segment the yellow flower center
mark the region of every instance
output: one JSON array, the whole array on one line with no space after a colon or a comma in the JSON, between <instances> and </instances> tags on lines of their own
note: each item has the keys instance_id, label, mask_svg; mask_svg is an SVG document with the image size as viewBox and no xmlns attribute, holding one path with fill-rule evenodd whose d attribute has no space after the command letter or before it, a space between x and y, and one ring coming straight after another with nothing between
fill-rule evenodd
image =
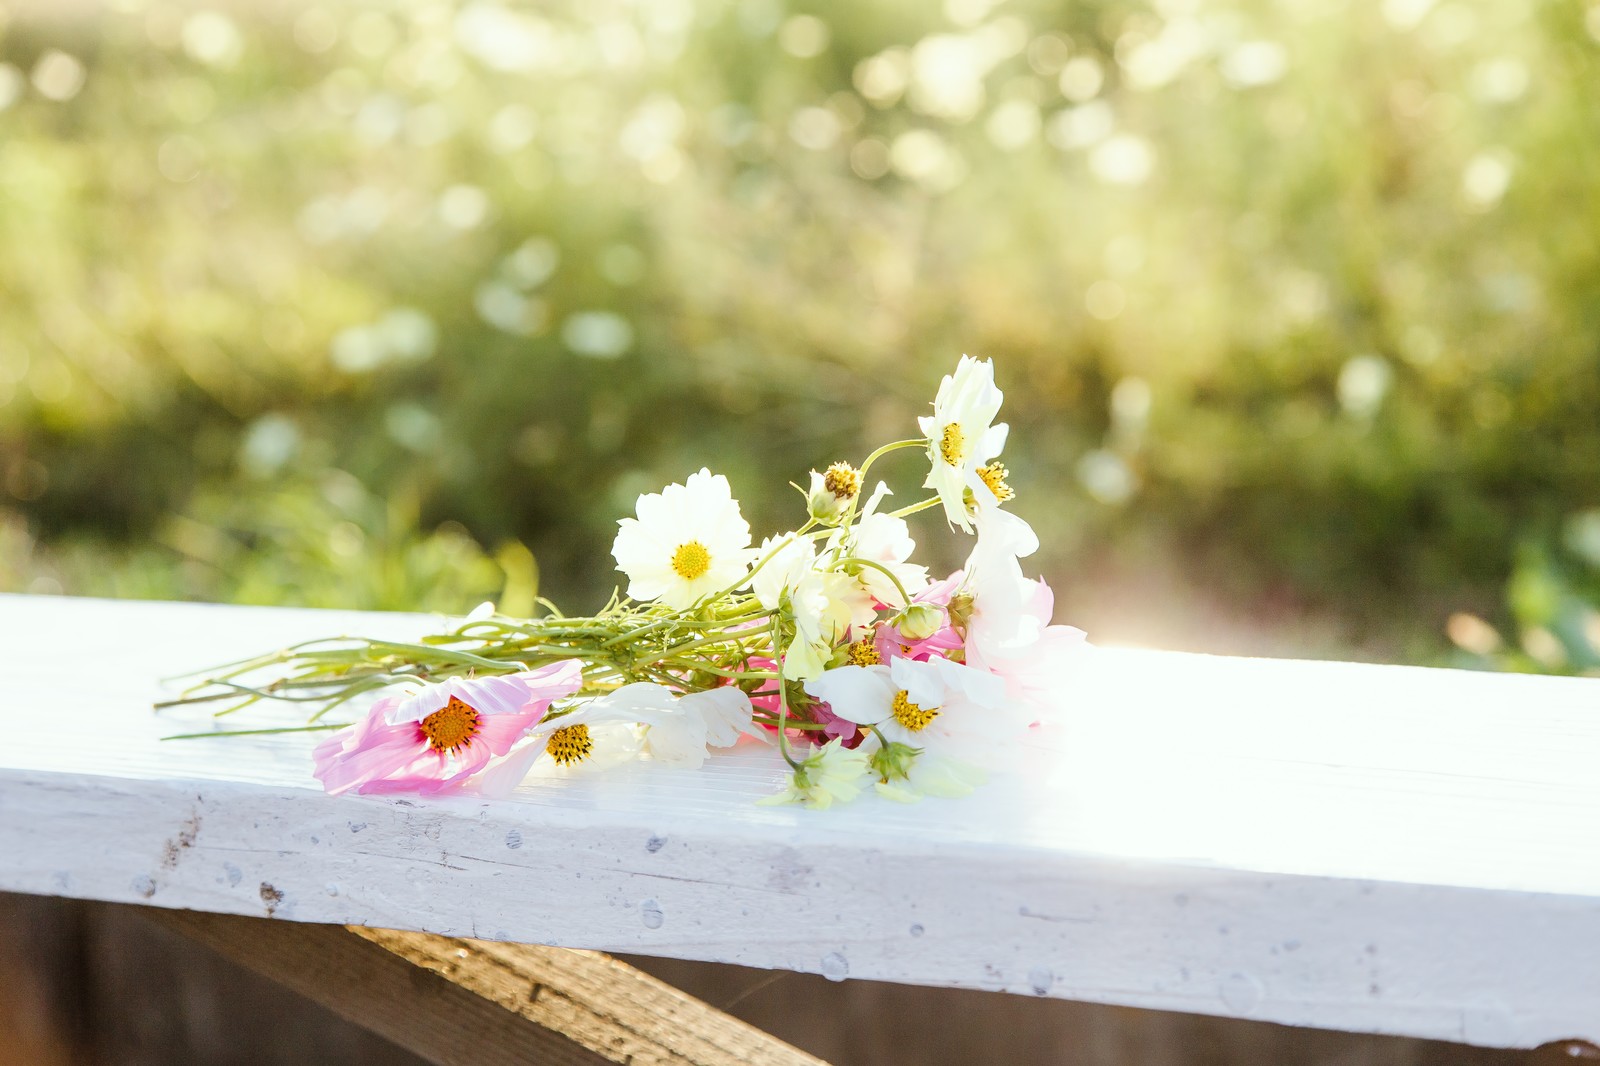
<instances>
[{"instance_id":1,"label":"yellow flower center","mask_svg":"<svg viewBox=\"0 0 1600 1066\"><path fill-rule=\"evenodd\" d=\"M862 666L881 665L881 658L876 648L872 635L867 636L849 645L847 653L847 665Z\"/></svg>"},{"instance_id":2,"label":"yellow flower center","mask_svg":"<svg viewBox=\"0 0 1600 1066\"><path fill-rule=\"evenodd\" d=\"M909 700L907 690L899 690L892 701L893 716L900 725L912 733L921 732L940 713L938 709L925 709Z\"/></svg>"},{"instance_id":3,"label":"yellow flower center","mask_svg":"<svg viewBox=\"0 0 1600 1066\"><path fill-rule=\"evenodd\" d=\"M960 466L965 456L965 440L963 432L959 424L951 423L944 428L940 443L940 452L943 459L949 466Z\"/></svg>"},{"instance_id":4,"label":"yellow flower center","mask_svg":"<svg viewBox=\"0 0 1600 1066\"><path fill-rule=\"evenodd\" d=\"M824 488L840 500L848 500L853 498L859 493L861 485L861 473L850 464L843 462L838 462L831 465L825 473L823 481Z\"/></svg>"},{"instance_id":5,"label":"yellow flower center","mask_svg":"<svg viewBox=\"0 0 1600 1066\"><path fill-rule=\"evenodd\" d=\"M675 573L685 580L691 581L703 575L710 569L711 557L704 545L697 541L691 541L677 547L672 560L672 567Z\"/></svg>"},{"instance_id":6,"label":"yellow flower center","mask_svg":"<svg viewBox=\"0 0 1600 1066\"><path fill-rule=\"evenodd\" d=\"M593 746L587 725L578 724L555 730L548 738L546 751L559 765L566 766L586 759L592 752Z\"/></svg>"},{"instance_id":7,"label":"yellow flower center","mask_svg":"<svg viewBox=\"0 0 1600 1066\"><path fill-rule=\"evenodd\" d=\"M481 730L482 716L477 710L452 695L444 707L422 719L419 725L431 748L437 752L454 751L465 745Z\"/></svg>"},{"instance_id":8,"label":"yellow flower center","mask_svg":"<svg viewBox=\"0 0 1600 1066\"><path fill-rule=\"evenodd\" d=\"M976 471L979 477L1000 502L1005 502L1014 498L1015 493L1005 480L1009 475L1008 469L1001 463L997 461L980 467Z\"/></svg>"}]
</instances>

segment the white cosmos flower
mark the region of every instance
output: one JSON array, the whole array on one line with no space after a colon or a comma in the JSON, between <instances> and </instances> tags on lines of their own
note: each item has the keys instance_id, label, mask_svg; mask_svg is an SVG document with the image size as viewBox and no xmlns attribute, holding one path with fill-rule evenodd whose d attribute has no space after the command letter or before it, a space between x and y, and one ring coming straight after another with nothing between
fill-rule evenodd
<instances>
[{"instance_id":1,"label":"white cosmos flower","mask_svg":"<svg viewBox=\"0 0 1600 1066\"><path fill-rule=\"evenodd\" d=\"M826 472L811 471L807 503L808 513L818 522L829 525L836 524L852 500L858 495L861 485L861 473L847 462L838 462L831 465Z\"/></svg>"},{"instance_id":2,"label":"white cosmos flower","mask_svg":"<svg viewBox=\"0 0 1600 1066\"><path fill-rule=\"evenodd\" d=\"M971 489L974 501L983 506L998 495L980 475L978 470L1003 451L1008 432L1007 424L991 425L1002 403L1003 393L995 386L992 362L963 355L954 374L943 378L935 398L933 416L919 417L919 424L929 444L930 471L924 485L937 491L949 522L970 533L972 528L965 497Z\"/></svg>"},{"instance_id":3,"label":"white cosmos flower","mask_svg":"<svg viewBox=\"0 0 1600 1066\"><path fill-rule=\"evenodd\" d=\"M777 548L777 553L751 576L752 592L763 607L775 611L786 603L797 630L784 655L784 677L799 681L825 670L835 644L849 635L850 626L866 624L876 617L871 594L850 573L817 571L815 547L809 538L792 533L767 538L755 555L763 560Z\"/></svg>"},{"instance_id":4,"label":"white cosmos flower","mask_svg":"<svg viewBox=\"0 0 1600 1066\"><path fill-rule=\"evenodd\" d=\"M751 589L763 608L774 611L780 606L784 595L790 592L812 571L815 558L815 547L810 538L792 533L787 533L765 539L755 553L756 560L764 560L777 548L777 553L755 572L751 579Z\"/></svg>"},{"instance_id":5,"label":"white cosmos flower","mask_svg":"<svg viewBox=\"0 0 1600 1066\"><path fill-rule=\"evenodd\" d=\"M913 597L929 585L927 567L908 562L916 547L904 519L878 512L878 507L884 497L891 494L886 484L880 482L844 542L844 554L877 563L893 573L894 579L875 567L860 567L857 576L865 589L878 602L895 609L905 606L895 580ZM843 529L832 534L828 543L829 550L835 549L846 535Z\"/></svg>"},{"instance_id":6,"label":"white cosmos flower","mask_svg":"<svg viewBox=\"0 0 1600 1066\"><path fill-rule=\"evenodd\" d=\"M530 776L560 776L601 772L638 758L644 749L644 729L636 724L618 720L597 721L579 717L581 710L542 720L505 759L491 765L472 780L478 792L489 797L504 797Z\"/></svg>"},{"instance_id":7,"label":"white cosmos flower","mask_svg":"<svg viewBox=\"0 0 1600 1066\"><path fill-rule=\"evenodd\" d=\"M842 666L806 681L806 692L828 703L835 715L858 724L874 726L886 743L900 743L944 757L957 757L964 761L993 762L995 745L1007 745L1015 741L1028 724L1007 705L1005 682L995 676L937 656L924 662L899 657L886 666Z\"/></svg>"},{"instance_id":8,"label":"white cosmos flower","mask_svg":"<svg viewBox=\"0 0 1600 1066\"><path fill-rule=\"evenodd\" d=\"M709 747L730 747L744 734L759 735L752 723L752 708L747 694L731 687L680 695L663 686L650 683L632 683L595 700L567 719L574 724L580 720L588 723L619 722L643 725L643 751L659 762L676 767L697 768L703 764Z\"/></svg>"},{"instance_id":9,"label":"white cosmos flower","mask_svg":"<svg viewBox=\"0 0 1600 1066\"><path fill-rule=\"evenodd\" d=\"M571 771L602 770L645 754L658 763L681 768L700 768L712 748L732 747L742 735L765 737L752 721L752 706L746 693L731 687L680 695L661 685L640 682L624 686L604 696L589 700L572 712L544 720L527 731L524 743L507 760L485 772L476 783L485 795L506 795L532 771L542 767Z\"/></svg>"},{"instance_id":10,"label":"white cosmos flower","mask_svg":"<svg viewBox=\"0 0 1600 1066\"><path fill-rule=\"evenodd\" d=\"M622 518L612 551L620 569L629 577L628 595L639 602L658 600L675 609L687 609L702 597L736 584L747 571L751 557L749 529L725 477L704 469L688 478L686 485L670 484L659 494L642 494L637 501L637 519Z\"/></svg>"}]
</instances>

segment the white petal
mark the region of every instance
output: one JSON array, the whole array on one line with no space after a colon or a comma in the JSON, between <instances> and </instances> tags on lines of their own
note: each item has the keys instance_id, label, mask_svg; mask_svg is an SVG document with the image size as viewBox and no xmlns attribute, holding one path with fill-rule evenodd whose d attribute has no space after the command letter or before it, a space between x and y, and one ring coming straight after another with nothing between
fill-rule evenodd
<instances>
[{"instance_id":1,"label":"white petal","mask_svg":"<svg viewBox=\"0 0 1600 1066\"><path fill-rule=\"evenodd\" d=\"M829 670L805 682L805 689L811 695L829 704L835 715L858 724L876 723L891 715L893 698L897 690L889 679L889 670L883 667L844 666Z\"/></svg>"},{"instance_id":2,"label":"white petal","mask_svg":"<svg viewBox=\"0 0 1600 1066\"><path fill-rule=\"evenodd\" d=\"M1006 686L1002 678L944 658L935 657L926 662L948 690L959 693L966 699L979 706L992 709L1002 706L1006 699Z\"/></svg>"},{"instance_id":3,"label":"white petal","mask_svg":"<svg viewBox=\"0 0 1600 1066\"><path fill-rule=\"evenodd\" d=\"M761 736L763 732L752 724L752 706L747 694L737 688L727 686L707 691L688 694L680 698L679 703L687 711L701 717L706 724L706 743L714 747L728 747L736 744L741 735Z\"/></svg>"},{"instance_id":4,"label":"white petal","mask_svg":"<svg viewBox=\"0 0 1600 1066\"><path fill-rule=\"evenodd\" d=\"M976 466L985 464L1003 452L1007 440L1009 426L1005 423L999 423L984 430L973 452L972 464Z\"/></svg>"},{"instance_id":5,"label":"white petal","mask_svg":"<svg viewBox=\"0 0 1600 1066\"><path fill-rule=\"evenodd\" d=\"M943 677L927 662L902 657L892 660L889 669L891 681L896 691L905 690L909 701L927 710L939 709L947 701L947 686Z\"/></svg>"}]
</instances>

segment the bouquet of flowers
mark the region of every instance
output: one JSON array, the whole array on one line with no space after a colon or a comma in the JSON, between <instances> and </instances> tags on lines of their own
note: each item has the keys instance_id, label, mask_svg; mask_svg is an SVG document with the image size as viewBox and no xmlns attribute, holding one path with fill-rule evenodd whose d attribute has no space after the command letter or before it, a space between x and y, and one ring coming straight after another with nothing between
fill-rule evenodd
<instances>
[{"instance_id":1,"label":"bouquet of flowers","mask_svg":"<svg viewBox=\"0 0 1600 1066\"><path fill-rule=\"evenodd\" d=\"M869 784L891 800L964 794L1010 757L1016 744L1056 701L1066 657L1084 642L1081 630L1052 624L1053 596L1046 582L1025 577L1019 560L1039 547L1029 524L1004 508L1014 498L1000 457L1009 427L993 423L1002 402L990 362L965 357L943 381L918 438L883 445L856 467L841 461L810 475L804 524L755 545L726 478L704 469L637 501L636 516L621 519L612 552L628 583L595 616L569 617L541 598L542 617L507 619L486 604L449 631L414 643L341 638L313 641L229 665L171 702L277 699L321 704L306 729L338 730L314 750L315 774L329 792L507 792L532 772L582 772L639 758L678 767L699 767L710 753L752 737L777 746L789 768L785 788L763 802L798 802L818 808L853 799ZM906 516L939 507L951 527L977 536L965 568L939 581L915 561ZM873 464L893 450L914 448L927 453L926 499L895 510L887 484L867 485ZM324 721L331 710L368 693L382 693L353 724ZM260 670L277 674L263 685L247 683Z\"/></svg>"}]
</instances>

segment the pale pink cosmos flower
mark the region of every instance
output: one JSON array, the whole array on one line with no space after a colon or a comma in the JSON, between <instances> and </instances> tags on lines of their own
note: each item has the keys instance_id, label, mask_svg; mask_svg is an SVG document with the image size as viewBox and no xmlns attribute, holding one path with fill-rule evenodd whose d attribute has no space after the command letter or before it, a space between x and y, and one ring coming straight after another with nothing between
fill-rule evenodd
<instances>
[{"instance_id":1,"label":"pale pink cosmos flower","mask_svg":"<svg viewBox=\"0 0 1600 1066\"><path fill-rule=\"evenodd\" d=\"M582 664L575 658L517 674L471 679L451 679L405 696L381 698L361 721L341 731L314 749L314 773L331 795L353 790L363 794L407 792L426 794L458 790L493 759L505 755L530 727L539 721L554 700L573 694L582 687Z\"/></svg>"},{"instance_id":2,"label":"pale pink cosmos flower","mask_svg":"<svg viewBox=\"0 0 1600 1066\"><path fill-rule=\"evenodd\" d=\"M1038 539L1026 522L1013 514L996 509L978 514L978 545L969 557L964 584L972 600L966 628L965 659L968 664L1004 679L1010 697L1029 709L1036 720L1054 707L1064 687L1060 683L1063 669L1070 669L1073 654L1087 647L1084 631L1069 626L1052 625L1053 593L1045 581L1025 578L1019 560L1038 549Z\"/></svg>"}]
</instances>

